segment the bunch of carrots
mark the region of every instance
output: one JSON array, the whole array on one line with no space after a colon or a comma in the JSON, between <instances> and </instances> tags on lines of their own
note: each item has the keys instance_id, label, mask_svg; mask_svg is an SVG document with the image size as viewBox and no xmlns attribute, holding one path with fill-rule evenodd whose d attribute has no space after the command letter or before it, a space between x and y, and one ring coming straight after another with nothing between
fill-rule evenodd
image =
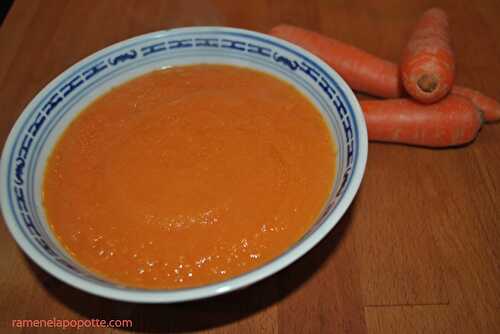
<instances>
[{"instance_id":1,"label":"bunch of carrots","mask_svg":"<svg viewBox=\"0 0 500 334\"><path fill-rule=\"evenodd\" d=\"M354 90L386 99L364 100L360 102L367 123L369 140L432 147L448 147L462 145L472 142L477 136L482 124L500 120L500 103L475 90L455 85L455 62L450 40L450 35L447 14L439 8L433 8L426 11L418 21L405 48L399 65L386 61L355 47L312 31L289 25L280 25L273 28L269 34L286 40L302 47L321 58L341 75Z\"/></svg>"}]
</instances>

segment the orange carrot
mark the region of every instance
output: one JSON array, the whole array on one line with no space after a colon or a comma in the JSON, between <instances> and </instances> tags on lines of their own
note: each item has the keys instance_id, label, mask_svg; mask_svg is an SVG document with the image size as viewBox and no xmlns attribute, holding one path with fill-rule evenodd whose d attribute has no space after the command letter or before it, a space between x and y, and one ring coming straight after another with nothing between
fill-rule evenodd
<instances>
[{"instance_id":1,"label":"orange carrot","mask_svg":"<svg viewBox=\"0 0 500 334\"><path fill-rule=\"evenodd\" d=\"M289 25L280 25L273 28L269 33L272 35L298 45L306 49L317 56L321 58L339 73L349 84L353 89L377 96L384 97L399 97L402 93L402 88L399 78L397 65L379 58L362 50L332 38L327 37L315 32Z\"/></svg>"},{"instance_id":2,"label":"orange carrot","mask_svg":"<svg viewBox=\"0 0 500 334\"><path fill-rule=\"evenodd\" d=\"M379 58L364 51L320 34L296 27L288 25L279 25L271 30L270 34L301 46L322 59L336 70L346 81L353 89L367 93L374 96L385 97L399 97L403 96L403 91L399 76L397 65ZM491 98L485 96L478 92L462 87L454 86L452 89L455 94L467 97L475 104L478 109L484 113L485 121L490 122L496 121L500 119L500 103ZM349 58L351 54L355 54L354 58L360 59L367 59L364 66L352 63ZM382 76L381 72L385 73L383 80L378 81L374 73L378 73ZM372 65L374 69L369 69Z\"/></svg>"},{"instance_id":3,"label":"orange carrot","mask_svg":"<svg viewBox=\"0 0 500 334\"><path fill-rule=\"evenodd\" d=\"M411 36L403 52L401 64L401 73L403 84L407 92L417 100L423 103L433 103L444 97L451 90L455 76L455 63L450 41L447 17L446 13L442 10L438 8L433 8L426 11L422 16L415 27Z\"/></svg>"},{"instance_id":4,"label":"orange carrot","mask_svg":"<svg viewBox=\"0 0 500 334\"><path fill-rule=\"evenodd\" d=\"M500 120L500 103L493 99L475 90L455 85L452 89L452 93L458 95L468 98L483 114L484 118L486 122L494 122Z\"/></svg>"},{"instance_id":5,"label":"orange carrot","mask_svg":"<svg viewBox=\"0 0 500 334\"><path fill-rule=\"evenodd\" d=\"M481 114L469 100L457 95L451 95L432 105L425 105L409 99L368 100L360 101L367 125L369 140L376 141L399 143L430 147L445 147L461 145L471 142L477 135L482 123Z\"/></svg>"}]
</instances>

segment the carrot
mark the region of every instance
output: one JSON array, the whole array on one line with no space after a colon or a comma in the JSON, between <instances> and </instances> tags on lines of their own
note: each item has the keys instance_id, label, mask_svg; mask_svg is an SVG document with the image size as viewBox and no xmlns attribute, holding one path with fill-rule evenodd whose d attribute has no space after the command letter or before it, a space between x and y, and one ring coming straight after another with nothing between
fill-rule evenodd
<instances>
[{"instance_id":1,"label":"carrot","mask_svg":"<svg viewBox=\"0 0 500 334\"><path fill-rule=\"evenodd\" d=\"M374 96L395 98L403 96L404 90L400 81L398 69L397 65L379 58L364 51L344 43L311 31L288 25L280 25L275 27L271 30L270 34L301 46L322 59L336 70L346 81L353 89L367 93ZM490 122L500 120L500 103L476 91L464 87L454 86L452 89L453 93L459 95L469 98L476 106L480 110L484 113L485 121ZM354 54L353 58L360 60L365 58L364 67L353 62L349 59L350 54ZM383 80L377 81L375 73L380 73L380 77L384 73Z\"/></svg>"},{"instance_id":2,"label":"carrot","mask_svg":"<svg viewBox=\"0 0 500 334\"><path fill-rule=\"evenodd\" d=\"M455 76L455 61L450 41L447 17L446 13L442 10L438 8L433 8L426 11L418 21L408 42L403 52L400 68L403 84L407 92L414 98L423 103L433 103L444 97L451 90Z\"/></svg>"},{"instance_id":3,"label":"carrot","mask_svg":"<svg viewBox=\"0 0 500 334\"><path fill-rule=\"evenodd\" d=\"M367 124L369 140L376 141L388 142L430 147L445 147L461 145L471 142L477 135L482 123L481 114L469 100L457 95L451 95L432 105L425 105L409 99L365 100L360 102Z\"/></svg>"},{"instance_id":4,"label":"carrot","mask_svg":"<svg viewBox=\"0 0 500 334\"><path fill-rule=\"evenodd\" d=\"M358 48L349 45L340 41L322 35L318 33L290 25L278 25L271 30L270 34L276 37L281 38L304 48L322 59L339 73L349 84L353 89L377 96L384 97L397 97L401 95L403 90L399 78L397 65L381 59Z\"/></svg>"},{"instance_id":5,"label":"carrot","mask_svg":"<svg viewBox=\"0 0 500 334\"><path fill-rule=\"evenodd\" d=\"M484 118L486 122L494 122L500 120L500 103L493 99L475 90L455 85L452 89L452 93L458 95L468 98L483 114Z\"/></svg>"}]
</instances>

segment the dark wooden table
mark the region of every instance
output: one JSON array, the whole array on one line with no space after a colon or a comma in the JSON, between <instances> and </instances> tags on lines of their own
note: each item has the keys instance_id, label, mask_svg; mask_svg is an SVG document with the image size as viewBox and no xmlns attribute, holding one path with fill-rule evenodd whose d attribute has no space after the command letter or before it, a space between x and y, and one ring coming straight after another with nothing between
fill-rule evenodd
<instances>
[{"instance_id":1,"label":"dark wooden table","mask_svg":"<svg viewBox=\"0 0 500 334\"><path fill-rule=\"evenodd\" d=\"M394 145L370 144L366 174L358 196L341 222L321 243L300 260L280 273L244 290L217 298L175 305L144 305L114 302L89 295L72 288L47 275L27 259L13 241L4 224L0 224L0 332L44 332L48 329L18 329L10 327L12 319L133 319L135 331L154 332L202 331L228 333L257 333L261 332L306 333L500 333L500 124L484 126L476 142L469 146L455 149L433 150ZM449 13L458 67L457 82L480 90L499 100L500 56L500 2L496 1L350 1L209 1L27 0L16 0L0 30L0 144L4 142L11 127L29 100L46 84L64 69L86 56L115 42L143 33L180 26L201 25L226 25L266 32L275 24L286 22L306 27L354 44L389 60L396 61L412 26L421 12L430 6L439 5ZM102 332L102 329L86 329L79 332Z\"/></svg>"}]
</instances>

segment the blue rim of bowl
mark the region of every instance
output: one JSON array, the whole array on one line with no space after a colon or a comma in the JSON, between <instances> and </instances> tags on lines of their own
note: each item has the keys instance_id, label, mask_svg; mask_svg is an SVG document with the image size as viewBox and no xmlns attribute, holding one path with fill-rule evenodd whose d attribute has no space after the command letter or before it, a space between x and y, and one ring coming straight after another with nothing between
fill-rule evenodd
<instances>
[{"instance_id":1,"label":"blue rim of bowl","mask_svg":"<svg viewBox=\"0 0 500 334\"><path fill-rule=\"evenodd\" d=\"M122 41L105 48L81 60L60 74L40 91L25 108L13 127L8 137L3 150L0 168L0 177L4 184L0 189L2 211L7 226L17 243L30 258L47 272L64 282L74 287L95 295L122 301L148 303L164 303L179 302L207 298L243 288L259 281L285 268L306 253L320 241L339 221L349 206L358 190L366 167L368 143L365 120L358 102L350 88L338 74L321 60L304 49L283 40L257 32L241 29L225 27L187 27L149 33ZM86 280L56 266L42 253L32 245L22 229L18 225L11 207L6 202L9 195L9 184L7 180L9 169L8 164L11 159L6 159L13 149L19 130L31 115L29 111L44 98L46 94L76 69L108 53L135 42L139 42L173 35L179 33L199 33L202 32L211 32L215 34L231 34L261 41L283 49L311 63L339 89L339 93L348 104L348 108L353 117L358 142L356 158L353 165L353 170L344 192L333 211L315 231L295 244L283 254L255 269L227 280L199 287L171 290L152 290L113 286L104 286L96 282Z\"/></svg>"}]
</instances>

